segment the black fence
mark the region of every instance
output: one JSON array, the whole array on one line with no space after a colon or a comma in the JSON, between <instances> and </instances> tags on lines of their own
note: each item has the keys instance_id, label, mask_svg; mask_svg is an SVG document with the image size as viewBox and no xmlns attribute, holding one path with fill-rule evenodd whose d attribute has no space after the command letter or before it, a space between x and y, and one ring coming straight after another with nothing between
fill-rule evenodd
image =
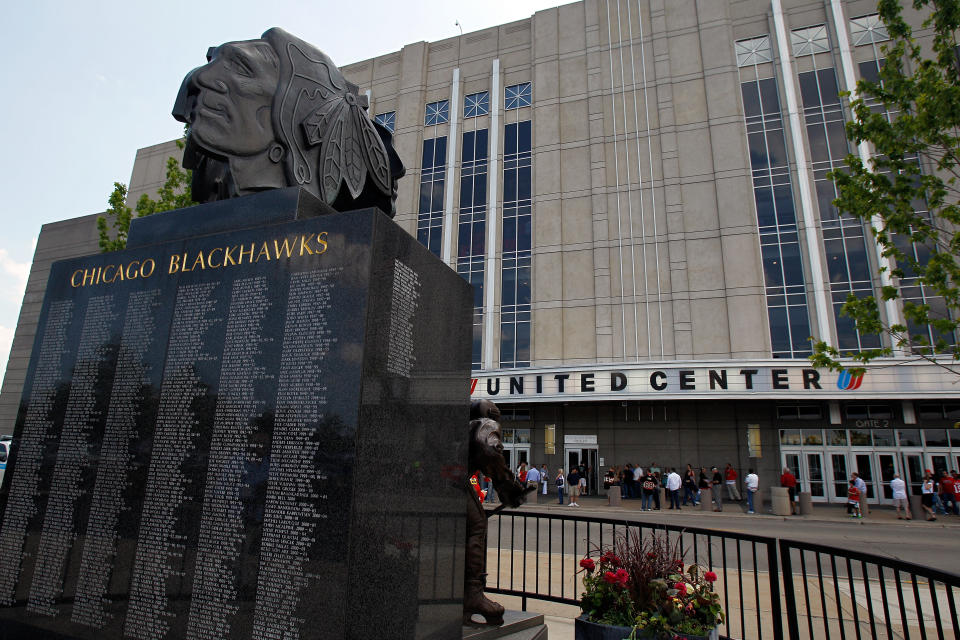
<instances>
[{"instance_id":1,"label":"black fence","mask_svg":"<svg viewBox=\"0 0 960 640\"><path fill-rule=\"evenodd\" d=\"M696 563L718 574L716 586L727 616L719 634L734 638L814 639L879 638L953 638L960 640L956 593L960 588L960 576L894 559L815 544L717 530L564 515L500 512L489 519L488 592L521 597L524 610L530 598L577 606L582 590L579 560L598 547L611 544L616 537L629 531L645 535L654 530L667 533L671 540L679 545L687 563Z\"/></svg>"}]
</instances>

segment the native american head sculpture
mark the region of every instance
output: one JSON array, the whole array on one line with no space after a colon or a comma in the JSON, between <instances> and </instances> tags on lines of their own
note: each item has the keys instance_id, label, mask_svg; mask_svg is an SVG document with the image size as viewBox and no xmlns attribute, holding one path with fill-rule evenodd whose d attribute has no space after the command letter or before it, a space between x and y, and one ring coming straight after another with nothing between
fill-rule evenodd
<instances>
[{"instance_id":1,"label":"native american head sculpture","mask_svg":"<svg viewBox=\"0 0 960 640\"><path fill-rule=\"evenodd\" d=\"M339 211L375 206L394 216L397 181L406 171L393 147L391 132L369 118L367 96L358 93L358 87L347 81L329 57L315 47L278 28L270 28L257 40L229 42L207 51L207 64L193 70L184 78L172 113L176 119L189 125L183 164L193 170L192 195L197 202L209 202L287 186L302 186Z\"/></svg>"}]
</instances>

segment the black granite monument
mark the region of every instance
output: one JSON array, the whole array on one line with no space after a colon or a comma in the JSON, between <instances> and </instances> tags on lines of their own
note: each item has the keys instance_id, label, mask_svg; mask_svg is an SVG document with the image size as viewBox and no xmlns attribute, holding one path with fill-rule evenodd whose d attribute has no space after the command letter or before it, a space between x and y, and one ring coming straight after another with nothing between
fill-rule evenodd
<instances>
[{"instance_id":1,"label":"black granite monument","mask_svg":"<svg viewBox=\"0 0 960 640\"><path fill-rule=\"evenodd\" d=\"M358 123L354 88L328 76L333 91L305 117L295 109L288 122L301 121L297 131L281 130L257 160L282 164L284 181L266 186L245 182L256 148L237 162L195 140L191 149L211 203L137 220L131 230L127 250L55 263L50 273L0 501L0 637L112 639L460 638L465 502L472 296L463 280L376 208L356 208L365 201L390 208L398 170L388 138ZM316 50L277 29L264 34L270 49L225 45L210 55L213 62L227 55L235 69L277 64L280 97L325 96L321 82L312 93L289 79L304 76L300 53L317 62ZM321 138L329 109L341 109L369 150L336 137L337 154ZM199 134L196 115L204 98L192 86L197 70L186 78L177 109ZM328 168L334 155L344 170L338 182L324 169L308 182L297 154ZM359 177L361 159L381 179Z\"/></svg>"}]
</instances>

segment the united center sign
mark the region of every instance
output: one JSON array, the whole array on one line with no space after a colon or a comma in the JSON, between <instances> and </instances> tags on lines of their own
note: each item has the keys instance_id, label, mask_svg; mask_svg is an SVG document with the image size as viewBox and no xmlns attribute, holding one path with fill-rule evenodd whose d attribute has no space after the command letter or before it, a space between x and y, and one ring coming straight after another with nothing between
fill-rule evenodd
<instances>
[{"instance_id":1,"label":"united center sign","mask_svg":"<svg viewBox=\"0 0 960 640\"><path fill-rule=\"evenodd\" d=\"M902 360L892 360L869 366L861 377L804 366L808 363L787 363L767 360L763 361L675 362L643 365L501 371L473 378L471 384L471 398L487 398L500 402L583 401L620 399L769 398L791 399L834 398L885 398L960 397L960 377L935 364Z\"/></svg>"}]
</instances>

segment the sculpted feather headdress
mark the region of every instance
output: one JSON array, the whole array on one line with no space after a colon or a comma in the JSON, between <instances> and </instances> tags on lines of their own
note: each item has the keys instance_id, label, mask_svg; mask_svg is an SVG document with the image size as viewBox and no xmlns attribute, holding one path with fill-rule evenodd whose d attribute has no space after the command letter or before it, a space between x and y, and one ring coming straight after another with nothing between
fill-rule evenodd
<instances>
[{"instance_id":1,"label":"sculpted feather headdress","mask_svg":"<svg viewBox=\"0 0 960 640\"><path fill-rule=\"evenodd\" d=\"M337 68L323 52L279 28L271 28L261 36L276 50L280 65L280 82L273 103L272 114L274 130L288 150L283 162L289 183L303 186L332 206L348 197L356 201L366 192L370 197L363 200L391 202L393 181L403 175L402 163L389 155L381 133L366 114L367 98L358 94L358 87L345 80ZM391 175L391 160L394 160L394 175Z\"/></svg>"}]
</instances>

